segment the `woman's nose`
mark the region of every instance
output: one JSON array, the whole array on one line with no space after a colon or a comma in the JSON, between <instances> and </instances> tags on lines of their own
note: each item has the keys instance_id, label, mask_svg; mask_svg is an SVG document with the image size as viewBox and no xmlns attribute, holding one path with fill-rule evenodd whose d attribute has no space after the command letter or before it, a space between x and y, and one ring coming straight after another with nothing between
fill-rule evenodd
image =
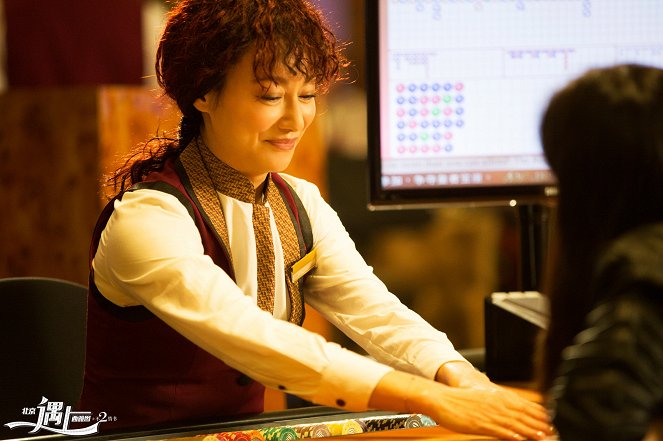
<instances>
[{"instance_id":1,"label":"woman's nose","mask_svg":"<svg viewBox=\"0 0 663 441\"><path fill-rule=\"evenodd\" d=\"M306 127L306 112L308 111L307 107L311 104L302 103L297 99L295 100L290 100L285 103L283 114L280 121L280 127L283 129L294 132L301 131Z\"/></svg>"}]
</instances>

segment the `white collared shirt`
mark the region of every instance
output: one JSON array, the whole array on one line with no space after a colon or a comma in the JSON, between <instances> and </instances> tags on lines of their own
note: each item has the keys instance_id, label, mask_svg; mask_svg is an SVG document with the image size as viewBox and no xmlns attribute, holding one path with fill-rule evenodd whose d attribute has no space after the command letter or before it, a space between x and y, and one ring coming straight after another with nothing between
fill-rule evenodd
<instances>
[{"instance_id":1,"label":"white collared shirt","mask_svg":"<svg viewBox=\"0 0 663 441\"><path fill-rule=\"evenodd\" d=\"M255 241L253 234L251 205L221 194L237 284L205 254L199 233L186 208L172 195L155 190L143 189L127 193L118 201L103 233L93 263L95 283L105 297L119 306L143 305L180 333L229 365L269 387L280 388L320 405L339 406L356 411L366 410L370 396L378 381L393 367L432 379L442 363L464 359L456 352L444 333L435 330L388 291L359 254L333 209L323 200L316 186L306 181L282 174L298 194L310 218L317 257L317 268L305 283L305 301L366 350L376 361L345 349L321 336L285 321L289 307L284 279L277 280L275 296L275 317L259 309L256 303L257 291ZM276 275L284 274L281 248L272 214L272 233L275 243Z\"/></svg>"}]
</instances>

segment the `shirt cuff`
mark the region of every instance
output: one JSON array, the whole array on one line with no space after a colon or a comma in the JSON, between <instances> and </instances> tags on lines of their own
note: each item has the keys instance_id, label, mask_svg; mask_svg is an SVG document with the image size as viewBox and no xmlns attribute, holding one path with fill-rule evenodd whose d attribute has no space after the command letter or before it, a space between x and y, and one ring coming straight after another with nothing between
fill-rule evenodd
<instances>
[{"instance_id":1,"label":"shirt cuff","mask_svg":"<svg viewBox=\"0 0 663 441\"><path fill-rule=\"evenodd\" d=\"M427 354L424 356L417 357L417 366L421 366L420 371L422 377L429 379L435 379L438 369L444 364L455 361L467 361L460 353L455 350L447 351L444 356L440 356L431 354Z\"/></svg>"},{"instance_id":2,"label":"shirt cuff","mask_svg":"<svg viewBox=\"0 0 663 441\"><path fill-rule=\"evenodd\" d=\"M345 410L354 411L363 411L368 410L368 403L375 388L384 375L393 370L391 367L379 363L371 359L348 350L343 350L334 357L333 363L327 366L323 373L321 384L315 396L311 398L313 402L323 405L335 407Z\"/></svg>"}]
</instances>

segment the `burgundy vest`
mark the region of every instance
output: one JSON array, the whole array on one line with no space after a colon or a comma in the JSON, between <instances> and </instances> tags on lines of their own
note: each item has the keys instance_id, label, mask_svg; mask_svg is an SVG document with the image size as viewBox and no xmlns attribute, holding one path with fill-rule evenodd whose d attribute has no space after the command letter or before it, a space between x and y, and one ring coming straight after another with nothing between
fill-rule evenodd
<instances>
[{"instance_id":1,"label":"burgundy vest","mask_svg":"<svg viewBox=\"0 0 663 441\"><path fill-rule=\"evenodd\" d=\"M94 283L91 264L103 230L113 211L114 199L104 209L96 225L90 249L90 268L85 375L82 395L79 407L80 411L92 411L94 415L104 412L112 420L99 425L102 431L114 428L144 427L169 423L202 421L216 418L259 413L263 411L264 387L238 371L228 366L182 336L142 306L118 307L101 295ZM133 188L151 188L174 194L187 208L201 235L205 253L234 280L234 272L229 262L227 251L205 214L199 206L180 163L170 160L161 172L151 174ZM304 254L311 247L312 241L309 220L296 194L277 174L271 174L289 210L300 239L300 249Z\"/></svg>"}]
</instances>

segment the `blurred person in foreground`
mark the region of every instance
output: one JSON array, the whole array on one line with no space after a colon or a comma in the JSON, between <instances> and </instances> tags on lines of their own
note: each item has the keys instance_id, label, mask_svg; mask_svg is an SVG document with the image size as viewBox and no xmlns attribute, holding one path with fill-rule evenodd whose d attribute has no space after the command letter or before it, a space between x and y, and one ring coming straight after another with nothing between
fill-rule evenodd
<instances>
[{"instance_id":1,"label":"blurred person in foreground","mask_svg":"<svg viewBox=\"0 0 663 441\"><path fill-rule=\"evenodd\" d=\"M620 65L590 71L571 83L553 97L543 118L541 130L545 155L559 182L557 227L546 291L551 298L551 321L542 350L542 390L547 392L554 424L562 440L640 440L657 425L663 416L663 69L633 65Z\"/></svg>"}]
</instances>

